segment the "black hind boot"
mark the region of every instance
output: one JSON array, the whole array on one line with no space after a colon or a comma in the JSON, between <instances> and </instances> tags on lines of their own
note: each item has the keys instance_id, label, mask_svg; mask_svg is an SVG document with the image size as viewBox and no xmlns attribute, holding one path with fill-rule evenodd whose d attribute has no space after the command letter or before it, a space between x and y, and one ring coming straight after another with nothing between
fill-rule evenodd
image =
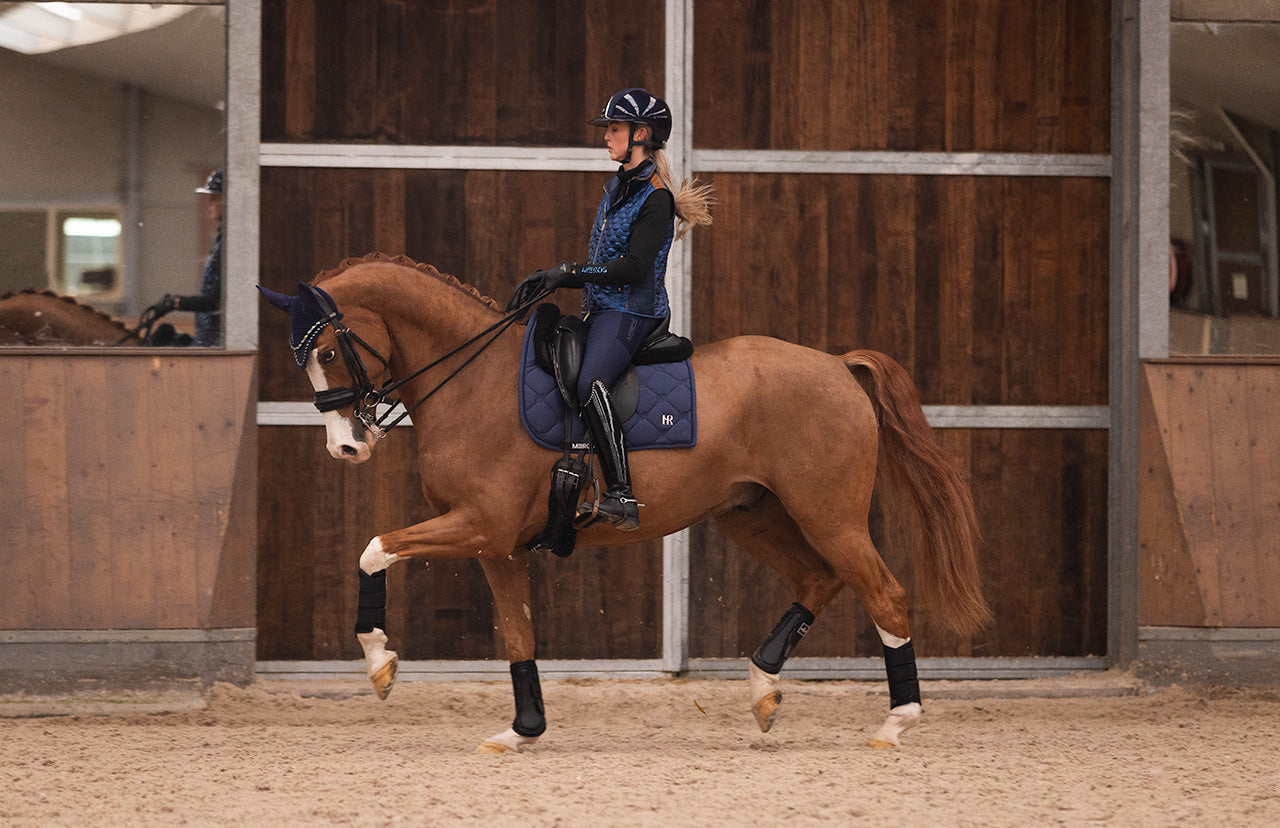
<instances>
[{"instance_id":1,"label":"black hind boot","mask_svg":"<svg viewBox=\"0 0 1280 828\"><path fill-rule=\"evenodd\" d=\"M595 380L591 386L591 392L582 409L583 417L600 460L601 468L607 488L598 505L598 514L622 531L631 531L639 528L638 505L632 492L623 433L606 386L601 380Z\"/></svg>"}]
</instances>

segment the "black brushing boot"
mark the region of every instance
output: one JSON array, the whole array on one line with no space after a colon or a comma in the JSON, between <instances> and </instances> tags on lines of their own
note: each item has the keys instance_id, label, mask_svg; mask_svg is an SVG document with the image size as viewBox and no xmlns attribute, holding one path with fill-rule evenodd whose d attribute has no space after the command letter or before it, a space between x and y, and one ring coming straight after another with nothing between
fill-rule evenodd
<instances>
[{"instance_id":1,"label":"black brushing boot","mask_svg":"<svg viewBox=\"0 0 1280 828\"><path fill-rule=\"evenodd\" d=\"M639 527L638 504L632 492L624 438L607 388L601 380L592 382L590 395L581 410L593 444L600 459L601 467L607 488L598 505L598 515L622 531L633 531Z\"/></svg>"}]
</instances>

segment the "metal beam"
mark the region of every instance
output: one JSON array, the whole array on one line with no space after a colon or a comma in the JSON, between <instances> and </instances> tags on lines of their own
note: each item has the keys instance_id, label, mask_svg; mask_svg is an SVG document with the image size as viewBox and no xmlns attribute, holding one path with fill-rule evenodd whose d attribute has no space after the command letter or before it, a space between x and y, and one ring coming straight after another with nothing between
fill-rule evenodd
<instances>
[{"instance_id":1,"label":"metal beam","mask_svg":"<svg viewBox=\"0 0 1280 828\"><path fill-rule=\"evenodd\" d=\"M1106 155L1068 154L910 152L875 151L771 151L713 150L694 150L693 163L695 171L722 172L848 174L1110 177L1112 160Z\"/></svg>"},{"instance_id":2,"label":"metal beam","mask_svg":"<svg viewBox=\"0 0 1280 828\"><path fill-rule=\"evenodd\" d=\"M924 412L931 426L938 428L1108 429L1110 425L1110 409L1105 406L924 406ZM265 426L323 426L323 417L310 402L259 402L257 406L257 424ZM385 405L378 408L380 416L388 410ZM402 409L397 407L390 416L395 418ZM408 426L409 422L405 421L399 425Z\"/></svg>"},{"instance_id":3,"label":"metal beam","mask_svg":"<svg viewBox=\"0 0 1280 828\"><path fill-rule=\"evenodd\" d=\"M927 680L992 679L1022 679L1051 677L1104 669L1105 659L1097 657L997 658L955 657L927 657L918 660L921 677ZM670 675L662 659L631 659L571 660L539 659L539 675L546 679L587 678L662 678ZM420 660L400 662L397 676L400 681L509 681L509 663L497 660ZM882 657L862 658L792 658L782 672L785 679L850 680L884 682L885 669ZM261 679L327 679L364 678L367 674L364 660L347 661L258 661L256 676ZM684 675L692 678L747 679L747 659L718 658L714 659L690 659Z\"/></svg>"},{"instance_id":4,"label":"metal beam","mask_svg":"<svg viewBox=\"0 0 1280 828\"><path fill-rule=\"evenodd\" d=\"M224 270L224 346L229 349L257 349L259 293L253 289L259 278L259 199L260 177L259 161L261 85L261 0L236 0L226 4L227 32L227 123Z\"/></svg>"}]
</instances>

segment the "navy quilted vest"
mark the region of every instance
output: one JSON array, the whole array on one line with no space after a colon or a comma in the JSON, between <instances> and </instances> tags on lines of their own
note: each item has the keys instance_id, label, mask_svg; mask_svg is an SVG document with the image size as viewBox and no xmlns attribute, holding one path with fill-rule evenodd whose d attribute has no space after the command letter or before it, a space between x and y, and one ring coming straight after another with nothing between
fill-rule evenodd
<instances>
[{"instance_id":1,"label":"navy quilted vest","mask_svg":"<svg viewBox=\"0 0 1280 828\"><path fill-rule=\"evenodd\" d=\"M651 181L653 170L649 169L624 183L616 178L610 180L597 211L590 235L588 265L603 264L626 254L632 228L646 199L657 189ZM669 303L665 283L665 270L674 232L674 219L666 229L663 244L655 260L652 273L641 284L617 286L587 284L583 294L583 309L587 312L619 310L646 317L661 318L669 314Z\"/></svg>"}]
</instances>

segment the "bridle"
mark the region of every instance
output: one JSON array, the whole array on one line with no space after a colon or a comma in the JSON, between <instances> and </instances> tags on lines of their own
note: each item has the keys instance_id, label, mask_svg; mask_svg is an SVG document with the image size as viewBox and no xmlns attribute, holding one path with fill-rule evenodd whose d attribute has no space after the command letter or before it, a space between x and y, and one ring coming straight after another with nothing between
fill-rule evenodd
<instances>
[{"instance_id":1,"label":"bridle","mask_svg":"<svg viewBox=\"0 0 1280 828\"><path fill-rule=\"evenodd\" d=\"M375 387L357 348L365 350L387 370L390 364L378 351L341 321L342 315L330 297L322 291L315 291L314 295L323 315L312 327L298 345L291 346L296 357L305 365L306 355L299 353L299 349L309 349L325 326L333 328L338 348L351 380L351 386L325 389L314 393L314 406L322 413L352 405L354 415L368 431L379 437L388 429L395 426L434 395L496 341L499 336L537 302L547 297L552 291L543 289L490 326L430 363L399 380L387 380L379 387ZM389 423L383 422L402 400L390 398L402 386L462 352L486 337L490 337L446 377ZM377 415L377 407L380 403L390 406L383 414Z\"/></svg>"}]
</instances>

